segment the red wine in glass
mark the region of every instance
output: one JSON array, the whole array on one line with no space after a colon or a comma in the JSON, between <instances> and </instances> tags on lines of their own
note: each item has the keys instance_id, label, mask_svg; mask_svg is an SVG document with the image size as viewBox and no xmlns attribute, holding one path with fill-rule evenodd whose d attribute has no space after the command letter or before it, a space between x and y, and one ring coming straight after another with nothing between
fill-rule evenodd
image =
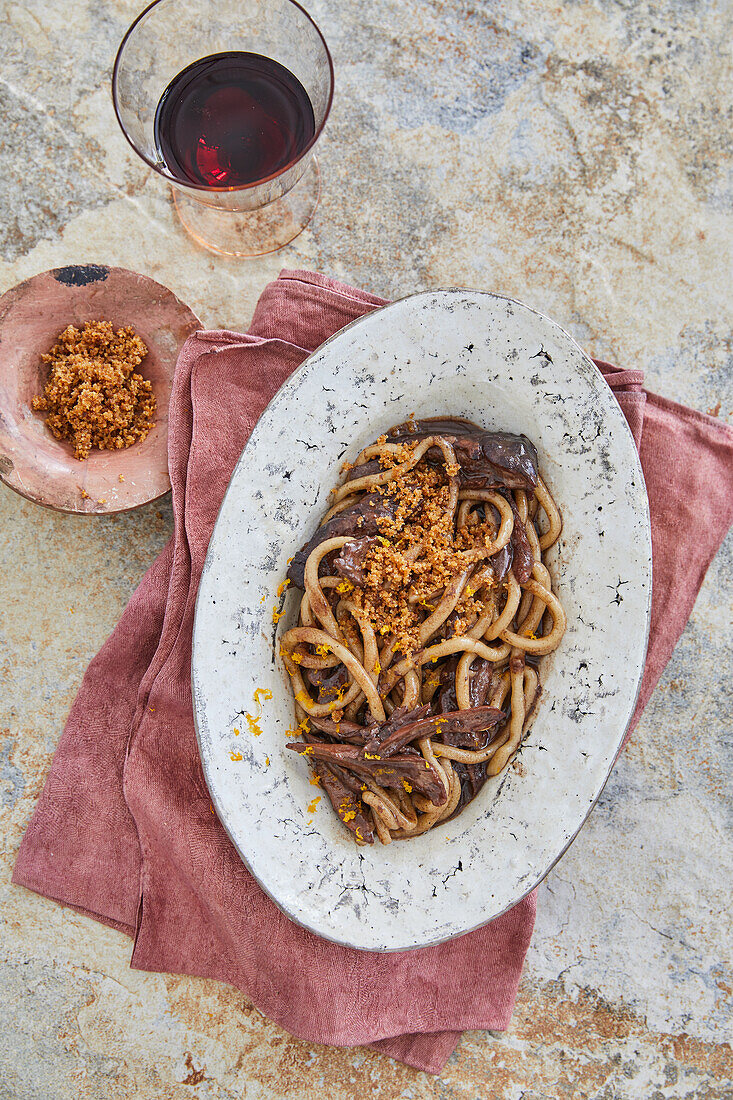
<instances>
[{"instance_id":1,"label":"red wine in glass","mask_svg":"<svg viewBox=\"0 0 733 1100\"><path fill-rule=\"evenodd\" d=\"M170 172L182 182L215 187L236 187L261 181L279 172L298 159L315 135L315 119L311 101L299 80L286 68L274 60L257 54L242 52L226 52L202 58L187 67L172 80L161 97L154 120L154 135L157 148Z\"/></svg>"}]
</instances>

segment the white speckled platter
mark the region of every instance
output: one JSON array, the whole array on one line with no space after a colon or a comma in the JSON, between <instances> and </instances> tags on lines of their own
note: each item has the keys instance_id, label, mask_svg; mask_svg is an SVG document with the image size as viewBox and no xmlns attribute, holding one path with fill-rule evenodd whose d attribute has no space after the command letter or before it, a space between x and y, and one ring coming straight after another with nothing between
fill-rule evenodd
<instances>
[{"instance_id":1,"label":"white speckled platter","mask_svg":"<svg viewBox=\"0 0 733 1100\"><path fill-rule=\"evenodd\" d=\"M233 475L212 538L198 596L192 660L194 708L204 770L217 813L250 871L286 915L322 936L360 949L397 950L437 943L480 926L513 905L540 882L577 834L606 781L634 709L646 651L651 591L651 541L647 498L639 459L625 419L599 371L571 337L551 321L521 303L489 293L445 289L408 297L354 322L318 349L277 393L257 425ZM568 616L568 630L558 651L544 660L542 704L513 768L489 782L458 818L412 841L358 848L321 796L302 758L284 748L294 721L291 686L278 658L273 613L289 559L317 525L342 463L410 412L419 417L447 414L468 417L489 428L526 433L537 445L543 473L564 515L564 531L550 558L550 572ZM272 699L262 703L261 736L251 734L243 714L259 713L252 697L258 688L270 689ZM297 597L288 595L277 633L294 624Z\"/></svg>"}]
</instances>

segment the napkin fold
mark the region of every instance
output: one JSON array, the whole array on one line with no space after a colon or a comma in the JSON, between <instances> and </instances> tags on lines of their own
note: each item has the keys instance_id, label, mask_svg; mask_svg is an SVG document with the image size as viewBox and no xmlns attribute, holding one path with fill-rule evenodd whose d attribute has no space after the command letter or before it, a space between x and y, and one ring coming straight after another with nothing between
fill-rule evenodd
<instances>
[{"instance_id":1,"label":"napkin fold","mask_svg":"<svg viewBox=\"0 0 733 1100\"><path fill-rule=\"evenodd\" d=\"M327 942L291 922L266 897L244 867L214 813L203 776L194 733L190 683L190 657L195 598L211 532L228 480L254 424L277 389L310 353L343 325L384 304L383 300L309 271L286 271L263 292L247 334L203 330L190 337L179 356L170 407L169 460L175 522L174 537L140 583L116 629L88 668L15 863L13 881L134 936L132 967L218 978L238 986L261 1011L300 1039L347 1046L367 1044L416 1068L439 1073L464 1028L507 1028L535 919L535 893L480 930L437 946L385 955L357 951ZM733 432L722 423L642 390L643 373L598 363L626 416L640 452L651 508L654 576L651 629L646 669L630 733L658 680L689 615L706 570L733 518Z\"/></svg>"}]
</instances>

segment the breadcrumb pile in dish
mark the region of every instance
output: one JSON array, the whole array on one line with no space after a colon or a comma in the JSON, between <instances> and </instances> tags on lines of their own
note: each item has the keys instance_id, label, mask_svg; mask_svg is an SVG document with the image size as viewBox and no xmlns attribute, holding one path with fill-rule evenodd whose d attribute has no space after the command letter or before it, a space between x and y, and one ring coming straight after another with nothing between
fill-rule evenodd
<instances>
[{"instance_id":1,"label":"breadcrumb pile in dish","mask_svg":"<svg viewBox=\"0 0 733 1100\"><path fill-rule=\"evenodd\" d=\"M32 398L31 407L36 412L45 413L45 423L54 436L72 444L76 459L85 460L93 447L108 450L123 449L146 437L155 424L156 402L151 383L136 371L148 353L147 346L131 327L115 330L109 321L87 321L80 330L70 325L60 334L50 352L41 357L50 369L43 393Z\"/></svg>"}]
</instances>

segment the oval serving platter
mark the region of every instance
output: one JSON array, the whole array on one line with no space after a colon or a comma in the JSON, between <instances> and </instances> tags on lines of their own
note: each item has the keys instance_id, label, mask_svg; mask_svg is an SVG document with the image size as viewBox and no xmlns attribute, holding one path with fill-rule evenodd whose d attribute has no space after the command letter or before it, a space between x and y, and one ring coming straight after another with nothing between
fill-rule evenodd
<instances>
[{"instance_id":1,"label":"oval serving platter","mask_svg":"<svg viewBox=\"0 0 733 1100\"><path fill-rule=\"evenodd\" d=\"M232 476L211 541L197 599L192 666L194 710L204 771L217 813L243 860L265 891L289 917L323 937L357 948L384 951L426 946L468 932L501 914L539 884L576 835L603 788L633 712L645 660L651 593L651 540L647 497L636 447L620 408L594 363L557 324L517 301L481 291L443 290L410 296L357 320L321 346L280 389L258 422ZM278 636L296 620L300 594L286 592L282 619L272 625L289 559L317 526L342 465L381 433L413 412L417 418L446 414L468 417L487 427L525 433L537 444L543 474L563 514L564 530L550 557L550 573L569 620L562 646L543 661L543 693L535 720L513 765L486 785L458 818L406 842L357 848L299 755L284 749L295 723L291 688L278 654Z\"/></svg>"}]
</instances>

